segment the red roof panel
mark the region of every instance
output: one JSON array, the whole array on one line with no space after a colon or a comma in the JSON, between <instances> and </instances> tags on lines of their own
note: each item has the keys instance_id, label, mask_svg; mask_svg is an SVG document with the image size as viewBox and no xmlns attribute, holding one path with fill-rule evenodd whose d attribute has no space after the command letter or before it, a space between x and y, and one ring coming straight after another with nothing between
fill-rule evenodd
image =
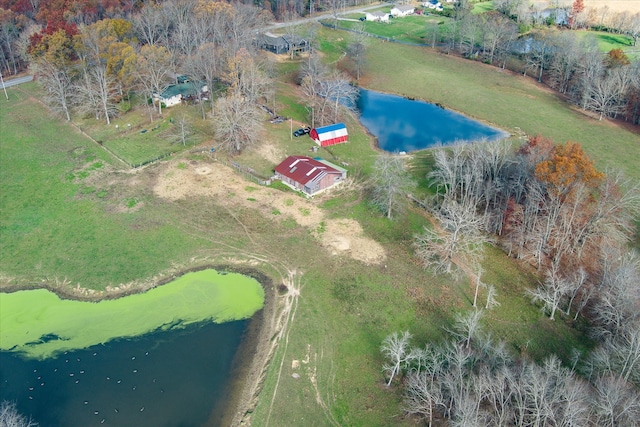
<instances>
[{"instance_id":1,"label":"red roof panel","mask_svg":"<svg viewBox=\"0 0 640 427\"><path fill-rule=\"evenodd\" d=\"M341 172L327 165L309 157L303 156L290 156L279 164L275 169L276 172L304 185L318 176L323 173L334 173L341 174Z\"/></svg>"}]
</instances>

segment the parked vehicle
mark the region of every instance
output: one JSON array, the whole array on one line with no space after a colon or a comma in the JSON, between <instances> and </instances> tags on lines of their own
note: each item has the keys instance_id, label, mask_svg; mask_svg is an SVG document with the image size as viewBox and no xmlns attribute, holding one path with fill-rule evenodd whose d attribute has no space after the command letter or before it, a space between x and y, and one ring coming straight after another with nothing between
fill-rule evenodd
<instances>
[{"instance_id":1,"label":"parked vehicle","mask_svg":"<svg viewBox=\"0 0 640 427\"><path fill-rule=\"evenodd\" d=\"M305 128L301 128L293 132L293 136L298 137L307 134L311 131L311 128L309 127L303 127Z\"/></svg>"}]
</instances>

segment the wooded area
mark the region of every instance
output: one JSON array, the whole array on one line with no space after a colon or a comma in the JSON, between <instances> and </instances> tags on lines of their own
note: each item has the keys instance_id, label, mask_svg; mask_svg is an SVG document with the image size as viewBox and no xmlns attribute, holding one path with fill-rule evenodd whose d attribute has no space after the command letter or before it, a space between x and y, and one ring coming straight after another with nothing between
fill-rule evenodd
<instances>
[{"instance_id":1,"label":"wooded area","mask_svg":"<svg viewBox=\"0 0 640 427\"><path fill-rule=\"evenodd\" d=\"M435 165L429 177L437 192L435 198L420 204L434 215L434 225L415 237L416 256L432 273L451 273L454 265L476 275L475 310L460 316L448 342L442 345L410 348L408 332L390 335L380 347L389 363L383 367L391 382L398 373L404 373L405 411L426 418L430 426L435 417L449 419L451 425L467 426L502 425L536 426L543 425L636 425L640 410L640 302L640 258L628 245L635 231L634 220L640 213L640 186L611 171L599 172L577 143L556 144L542 137L530 137L526 144L513 151L508 144L483 142L434 151ZM505 350L505 344L482 334L480 321L483 310L477 305L478 287L492 287L482 282L480 265L484 247L492 240L512 256L534 265L543 279L538 287L527 292L552 321L559 315L569 321L586 320L597 347L589 354L576 353L571 367L562 367L555 355L550 355L542 367L522 357L516 358ZM495 293L487 291L485 310L496 304Z\"/></svg>"}]
</instances>

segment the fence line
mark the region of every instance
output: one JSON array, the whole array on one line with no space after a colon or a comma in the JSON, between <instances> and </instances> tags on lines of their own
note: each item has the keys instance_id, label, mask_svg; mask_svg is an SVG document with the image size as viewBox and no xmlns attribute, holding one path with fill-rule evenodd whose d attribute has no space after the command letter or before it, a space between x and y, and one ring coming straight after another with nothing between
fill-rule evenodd
<instances>
[{"instance_id":1,"label":"fence line","mask_svg":"<svg viewBox=\"0 0 640 427\"><path fill-rule=\"evenodd\" d=\"M249 167L241 165L240 163L230 160L228 160L229 165L238 171L242 175L246 178L260 185L266 186L271 184L273 178L268 178L260 175L253 169Z\"/></svg>"}]
</instances>

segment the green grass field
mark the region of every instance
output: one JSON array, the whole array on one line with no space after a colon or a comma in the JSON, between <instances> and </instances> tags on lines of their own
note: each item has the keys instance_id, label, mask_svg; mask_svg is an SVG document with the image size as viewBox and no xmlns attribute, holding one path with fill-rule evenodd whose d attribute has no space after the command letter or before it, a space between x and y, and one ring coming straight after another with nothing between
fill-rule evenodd
<instances>
[{"instance_id":1,"label":"green grass field","mask_svg":"<svg viewBox=\"0 0 640 427\"><path fill-rule=\"evenodd\" d=\"M478 14L485 13L489 11L494 10L493 3L493 1L486 1L482 2L478 2L473 5L472 13L474 14Z\"/></svg>"},{"instance_id":2,"label":"green grass field","mask_svg":"<svg viewBox=\"0 0 640 427\"><path fill-rule=\"evenodd\" d=\"M296 425L409 426L415 423L400 416L400 392L383 386L379 345L390 332L410 329L417 345L427 340L440 341L455 314L471 309L472 286L465 277L431 276L412 259L411 238L428 222L417 209L393 223L371 208L358 189L347 191L327 200L308 203L323 210L326 218L358 220L366 236L383 245L387 257L383 264L368 265L344 255L332 255L319 245L316 235L323 226L303 227L283 215L264 216L258 209L242 208L230 212L215 198L193 197L170 202L154 195L153 185L163 165L153 165L132 174L102 148L50 114L30 94L31 87L10 90L10 102L0 99L0 123L4 131L0 143L0 178L4 186L0 196L0 276L2 283L36 287L43 282L99 289L119 284L148 282L197 263L236 259L266 259L261 267L269 274L284 267L301 273L301 292L285 339L281 341L271 365L251 424L258 426ZM477 63L443 55L425 49L373 41L369 47L369 64L362 85L368 88L417 96L515 132L517 127L528 134L542 133L560 142L571 139L582 143L600 166L618 166L637 179L640 149L638 136L613 124L588 118L530 80ZM552 350L566 360L571 348L588 349L591 343L567 322L549 320L522 295L533 282L532 274L498 250L489 250L484 261L485 281L496 285L501 306L488 313L484 326L495 338L506 339L513 352L526 352L538 360ZM318 152L320 156L349 163L349 171L363 185L376 155L369 138L352 117L346 119L352 142ZM277 112L303 124L305 109L295 87L290 85L293 66L285 63L283 81L278 87ZM276 145L283 155L308 152L309 145L290 139L290 122L265 126L264 139ZM319 34L325 59L329 62L339 59L347 37L345 32L322 29ZM255 151L249 151L236 159L266 174L273 166ZM429 154L422 154L414 172L423 179L429 167ZM205 157L177 154L177 162L208 161ZM265 190L248 182L254 194ZM111 131L96 127L92 135Z\"/></svg>"},{"instance_id":3,"label":"green grass field","mask_svg":"<svg viewBox=\"0 0 640 427\"><path fill-rule=\"evenodd\" d=\"M600 31L596 31L578 30L577 32L580 37L594 37L597 42L599 50L603 52L608 52L614 49L621 49L628 55L630 59L636 59L640 58L640 48L633 46L633 41L631 37L623 34L617 34Z\"/></svg>"},{"instance_id":4,"label":"green grass field","mask_svg":"<svg viewBox=\"0 0 640 427\"><path fill-rule=\"evenodd\" d=\"M447 22L449 18L431 14L427 16L414 15L392 19L385 23L364 21L363 25L366 32L393 40L417 44L425 44L425 38L427 34L427 25L431 23L440 23ZM347 21L339 21L338 24L340 28L352 29L356 25L360 24L359 22Z\"/></svg>"}]
</instances>

